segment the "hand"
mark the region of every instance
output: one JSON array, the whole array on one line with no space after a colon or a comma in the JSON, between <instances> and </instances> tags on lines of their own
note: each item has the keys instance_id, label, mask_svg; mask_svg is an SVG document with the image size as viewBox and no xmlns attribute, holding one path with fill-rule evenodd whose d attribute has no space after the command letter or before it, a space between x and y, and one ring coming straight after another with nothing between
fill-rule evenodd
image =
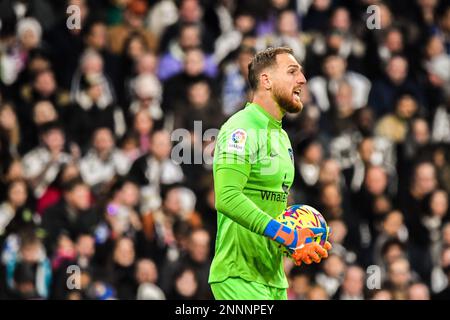
<instances>
[{"instance_id":1,"label":"hand","mask_svg":"<svg viewBox=\"0 0 450 320\"><path fill-rule=\"evenodd\" d=\"M288 249L297 265L299 265L303 262L310 265L313 261L319 263L323 257L324 258L328 257L328 252L326 251L331 249L331 244L327 241L323 247L313 241L314 238L327 233L329 230L322 228L304 228L300 229L288 227L273 219L269 222L264 231L264 235L283 245Z\"/></svg>"},{"instance_id":2,"label":"hand","mask_svg":"<svg viewBox=\"0 0 450 320\"><path fill-rule=\"evenodd\" d=\"M311 264L311 262L320 263L322 259L328 257L328 251L332 249L332 246L330 242L326 241L323 247L318 244L319 243L314 242L310 242L303 245L296 249L292 255L293 260L294 260L296 265L299 266L303 263L307 264Z\"/></svg>"}]
</instances>

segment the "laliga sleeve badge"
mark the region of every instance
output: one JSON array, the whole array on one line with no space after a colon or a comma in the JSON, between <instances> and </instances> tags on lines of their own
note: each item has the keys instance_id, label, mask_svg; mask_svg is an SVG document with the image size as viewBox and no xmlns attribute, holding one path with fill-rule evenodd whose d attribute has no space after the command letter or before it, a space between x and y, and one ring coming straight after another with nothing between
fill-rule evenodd
<instances>
[{"instance_id":1,"label":"laliga sleeve badge","mask_svg":"<svg viewBox=\"0 0 450 320\"><path fill-rule=\"evenodd\" d=\"M227 144L227 148L229 152L236 152L243 153L245 149L245 145L247 137L247 134L245 130L241 129L236 129L236 130L232 132Z\"/></svg>"}]
</instances>

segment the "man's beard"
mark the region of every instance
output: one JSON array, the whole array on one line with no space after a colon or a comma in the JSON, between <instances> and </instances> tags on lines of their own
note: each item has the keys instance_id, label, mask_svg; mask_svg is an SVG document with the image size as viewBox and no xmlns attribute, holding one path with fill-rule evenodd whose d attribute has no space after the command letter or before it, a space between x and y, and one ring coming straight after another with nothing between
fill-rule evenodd
<instances>
[{"instance_id":1,"label":"man's beard","mask_svg":"<svg viewBox=\"0 0 450 320\"><path fill-rule=\"evenodd\" d=\"M275 86L273 88L272 96L276 103L285 111L289 113L296 113L300 112L303 108L303 105L300 99L298 103L296 103L293 99L293 92L291 91L284 90L284 91Z\"/></svg>"}]
</instances>

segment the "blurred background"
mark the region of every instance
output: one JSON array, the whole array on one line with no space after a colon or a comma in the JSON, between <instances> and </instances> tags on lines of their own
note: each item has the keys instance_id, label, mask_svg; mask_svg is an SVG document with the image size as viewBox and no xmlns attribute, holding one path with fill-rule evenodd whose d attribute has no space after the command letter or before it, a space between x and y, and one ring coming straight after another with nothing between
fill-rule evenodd
<instances>
[{"instance_id":1,"label":"blurred background","mask_svg":"<svg viewBox=\"0 0 450 320\"><path fill-rule=\"evenodd\" d=\"M450 299L450 225L449 220L450 158L450 3L444 0L333 0L93 0L0 0L0 297L4 299L212 299L207 279L215 242L216 222L211 164L195 160L212 154L213 142L201 139L205 130L218 127L252 97L247 83L247 65L255 52L270 46L290 46L303 66L308 83L303 93L304 109L301 114L288 114L283 121L295 151L296 177L288 203L306 203L320 210L333 230L331 256L318 265L295 268L289 260L284 264L290 285L288 299ZM185 163L172 162L171 151L181 148ZM178 128L183 140L174 144L170 135ZM194 121L201 121L201 132L194 131ZM368 7L376 4L375 17ZM75 272L67 272L69 266L75 266Z\"/></svg>"}]
</instances>

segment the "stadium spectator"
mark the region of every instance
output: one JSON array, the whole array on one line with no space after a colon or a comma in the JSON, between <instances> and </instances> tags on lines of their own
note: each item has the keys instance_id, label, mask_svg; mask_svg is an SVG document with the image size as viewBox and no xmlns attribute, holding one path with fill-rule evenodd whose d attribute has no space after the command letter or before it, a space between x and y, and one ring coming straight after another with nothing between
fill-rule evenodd
<instances>
[{"instance_id":1,"label":"stadium spectator","mask_svg":"<svg viewBox=\"0 0 450 320\"><path fill-rule=\"evenodd\" d=\"M137 76L132 83L132 98L130 106L128 108L128 113L131 115L136 115L139 111L144 110L149 114L152 120L161 124L164 116L164 112L161 107L162 94L162 90L161 85L159 81L154 75L148 74L142 74Z\"/></svg>"},{"instance_id":2,"label":"stadium spectator","mask_svg":"<svg viewBox=\"0 0 450 320\"><path fill-rule=\"evenodd\" d=\"M193 130L195 121L201 122L203 130L218 128L223 121L224 117L220 106L217 99L213 95L212 89L208 81L204 80L199 80L189 85L187 89L187 100L185 103L181 103L175 107L174 118L174 129L181 128L185 128L189 130ZM214 118L209 117L211 114L215 114Z\"/></svg>"},{"instance_id":3,"label":"stadium spectator","mask_svg":"<svg viewBox=\"0 0 450 320\"><path fill-rule=\"evenodd\" d=\"M364 181L361 188L354 196L354 203L360 217L360 223L364 224L368 227L370 232L369 235L374 240L378 234L381 222L384 216L392 207L392 200L388 190L388 176L385 170L380 166L370 166L366 171Z\"/></svg>"},{"instance_id":4,"label":"stadium spectator","mask_svg":"<svg viewBox=\"0 0 450 320\"><path fill-rule=\"evenodd\" d=\"M185 102L187 98L187 92L186 88L191 84L199 80L204 80L209 81L211 86L215 91L216 89L213 85L213 78L211 78L206 69L207 67L204 53L199 48L193 48L187 50L184 56L183 63L183 70L180 70L180 73L169 78L164 83L165 89L163 93L163 109L169 111L173 111L176 105L181 102Z\"/></svg>"},{"instance_id":5,"label":"stadium spectator","mask_svg":"<svg viewBox=\"0 0 450 320\"><path fill-rule=\"evenodd\" d=\"M385 137L394 143L402 143L405 141L406 137L411 125L413 118L419 111L419 107L416 101L413 96L406 94L401 96L400 96L395 104L395 112L392 112L382 117L377 123L375 130L376 134L379 136Z\"/></svg>"},{"instance_id":6,"label":"stadium spectator","mask_svg":"<svg viewBox=\"0 0 450 320\"><path fill-rule=\"evenodd\" d=\"M216 25L212 26L206 24L207 17L205 14L205 9L198 0L183 0L178 3L178 19L172 24L166 27L160 39L160 52L168 51L175 40L181 34L181 30L185 24L197 25L199 30L198 30L201 35L199 41L201 43L203 51L210 53L213 49L212 45L216 36L213 31L216 27Z\"/></svg>"},{"instance_id":7,"label":"stadium spectator","mask_svg":"<svg viewBox=\"0 0 450 320\"><path fill-rule=\"evenodd\" d=\"M198 292L198 282L195 271L189 267L185 267L177 271L177 273L174 278L174 283L172 288L170 292L167 296L168 300L192 300L199 299Z\"/></svg>"},{"instance_id":8,"label":"stadium spectator","mask_svg":"<svg viewBox=\"0 0 450 320\"><path fill-rule=\"evenodd\" d=\"M388 266L396 260L402 258L407 258L408 254L405 244L396 238L392 238L387 240L381 249L381 253L382 259L381 263L379 265L381 268L382 275L382 279L386 280L387 276Z\"/></svg>"},{"instance_id":9,"label":"stadium spectator","mask_svg":"<svg viewBox=\"0 0 450 320\"><path fill-rule=\"evenodd\" d=\"M449 268L450 264L450 247L446 247L441 250L438 263L434 267L431 276L431 289L434 294L438 293L446 288L448 284L448 279L445 271Z\"/></svg>"},{"instance_id":10,"label":"stadium spectator","mask_svg":"<svg viewBox=\"0 0 450 320\"><path fill-rule=\"evenodd\" d=\"M334 294L333 299L342 300L364 300L365 296L364 292L365 282L365 277L364 272L362 268L358 266L349 266L346 271L342 285L338 289L336 293Z\"/></svg>"},{"instance_id":11,"label":"stadium spectator","mask_svg":"<svg viewBox=\"0 0 450 320\"><path fill-rule=\"evenodd\" d=\"M111 52L118 55L122 52L126 42L126 39L133 33L137 33L141 35L145 42L145 46L154 51L157 49L158 45L157 40L150 30L146 29L144 24L146 15L148 11L148 5L146 1L142 0L132 0L127 3L126 8L123 14L123 19L122 23L110 27L108 31L108 41Z\"/></svg>"},{"instance_id":12,"label":"stadium spectator","mask_svg":"<svg viewBox=\"0 0 450 320\"><path fill-rule=\"evenodd\" d=\"M230 55L242 45L246 46L244 39L247 37L252 36L255 32L256 19L252 14L250 10L244 10L246 8L238 7L235 11L233 16L228 17L232 20L233 25L229 27L229 30L225 30L214 43L214 55L217 62L220 63L227 60ZM248 46L252 48L254 46Z\"/></svg>"},{"instance_id":13,"label":"stadium spectator","mask_svg":"<svg viewBox=\"0 0 450 320\"><path fill-rule=\"evenodd\" d=\"M248 71L248 65L255 52L255 50L251 47L240 47L237 56L237 58L227 64L224 68L224 76L222 92L222 97L223 113L228 116L240 109L247 98L249 93L249 89L247 81Z\"/></svg>"},{"instance_id":14,"label":"stadium spectator","mask_svg":"<svg viewBox=\"0 0 450 320\"><path fill-rule=\"evenodd\" d=\"M41 144L26 154L23 158L24 177L27 179L34 190L34 197L39 198L43 195L50 184L55 181L62 165L66 164L71 161L72 156L64 151L65 139L63 128L57 123L51 122L42 127L40 135L41 139Z\"/></svg>"},{"instance_id":15,"label":"stadium spectator","mask_svg":"<svg viewBox=\"0 0 450 320\"><path fill-rule=\"evenodd\" d=\"M48 44L53 67L56 74L57 81L63 89L70 90L72 78L78 65L79 57L81 56L83 48L83 42L81 30L86 24L92 13L89 4L86 0L67 0L65 8L72 6L76 6L79 10L79 26L76 25L69 28L67 26L67 17L70 15L63 9L58 17L57 21L49 31L47 34L44 34L44 39Z\"/></svg>"},{"instance_id":16,"label":"stadium spectator","mask_svg":"<svg viewBox=\"0 0 450 320\"><path fill-rule=\"evenodd\" d=\"M389 212L384 215L383 220L378 227L379 232L375 240L373 251L374 251L374 255L373 260L376 264L380 265L382 262L382 258L381 253L382 249L387 242L393 239L397 239L403 243L406 243L408 238L408 232L406 227L404 224L403 214L399 210L394 210Z\"/></svg>"},{"instance_id":17,"label":"stadium spectator","mask_svg":"<svg viewBox=\"0 0 450 320\"><path fill-rule=\"evenodd\" d=\"M326 0L327 1L315 0L310 3L308 8L306 16L304 18L303 26L306 31L315 31L319 33L326 31L331 13L333 4L332 5L332 1Z\"/></svg>"},{"instance_id":18,"label":"stadium spectator","mask_svg":"<svg viewBox=\"0 0 450 320\"><path fill-rule=\"evenodd\" d=\"M443 272L444 276L446 276L447 284L442 290L432 296L432 300L448 300L450 296L450 267L449 265L445 265L444 269L443 267Z\"/></svg>"},{"instance_id":19,"label":"stadium spectator","mask_svg":"<svg viewBox=\"0 0 450 320\"><path fill-rule=\"evenodd\" d=\"M322 268L323 270L316 274L315 282L323 288L328 296L330 297L335 294L342 283L346 270L346 265L341 256L331 253L328 259L323 262Z\"/></svg>"},{"instance_id":20,"label":"stadium spectator","mask_svg":"<svg viewBox=\"0 0 450 320\"><path fill-rule=\"evenodd\" d=\"M414 283L409 287L408 292L408 300L430 300L430 295L429 288L423 283Z\"/></svg>"},{"instance_id":21,"label":"stadium spectator","mask_svg":"<svg viewBox=\"0 0 450 320\"><path fill-rule=\"evenodd\" d=\"M354 264L358 257L356 253L355 247L351 242L347 236L348 232L347 227L343 220L339 219L336 219L328 221L328 225L333 232L330 234L330 238L333 243L333 252L343 257L344 261L348 264Z\"/></svg>"},{"instance_id":22,"label":"stadium spectator","mask_svg":"<svg viewBox=\"0 0 450 320\"><path fill-rule=\"evenodd\" d=\"M306 54L306 46L310 40L307 36L303 34L299 31L298 18L295 11L286 9L278 13L277 25L275 32L269 33L258 38L256 42L256 50L259 51L263 50L268 47L286 46L292 48L295 56L299 61L304 61Z\"/></svg>"},{"instance_id":23,"label":"stadium spectator","mask_svg":"<svg viewBox=\"0 0 450 320\"><path fill-rule=\"evenodd\" d=\"M409 243L409 250L411 262L414 269L419 272L425 281L428 281L431 270L430 237L429 232L423 224L422 220L426 211L426 197L436 189L437 185L436 172L434 166L428 162L423 162L416 165L414 170L413 177L409 189L401 199L400 205L402 212L405 212L405 223L410 233L414 235Z\"/></svg>"},{"instance_id":24,"label":"stadium spectator","mask_svg":"<svg viewBox=\"0 0 450 320\"><path fill-rule=\"evenodd\" d=\"M317 76L312 78L308 81L309 85L308 86L316 100L321 111L325 112L329 110L332 103L329 97L335 97L340 83L341 81L345 81L351 86L353 94L353 98L352 102L355 109L361 108L366 105L371 85L370 81L364 75L352 71L348 71L346 60L337 55L330 55L323 61L323 76Z\"/></svg>"},{"instance_id":25,"label":"stadium spectator","mask_svg":"<svg viewBox=\"0 0 450 320\"><path fill-rule=\"evenodd\" d=\"M114 138L110 129L108 128L99 128L94 132L92 140L92 147L80 161L80 172L83 179L92 189L96 193L102 190L106 184L110 183L115 176L121 176L127 173L131 164L122 152L118 150L115 146Z\"/></svg>"},{"instance_id":26,"label":"stadium spectator","mask_svg":"<svg viewBox=\"0 0 450 320\"><path fill-rule=\"evenodd\" d=\"M67 233L71 239L76 239L77 236L83 233L92 233L98 219L96 213L91 209L90 192L89 187L81 181L76 179L69 182L65 186L63 198L56 204L50 207L44 212L42 220L42 228L45 232L45 243L47 251L50 255L56 250L56 241L59 237L61 233Z\"/></svg>"},{"instance_id":27,"label":"stadium spectator","mask_svg":"<svg viewBox=\"0 0 450 320\"><path fill-rule=\"evenodd\" d=\"M167 266L162 268L162 274L164 283L162 283L162 288L170 295L170 283L169 279L173 279L176 272L180 269L190 268L195 271L195 273L198 285L197 294L200 299L212 299L212 294L208 284L209 265L211 263L209 250L210 246L209 241L210 241L208 232L203 229L192 230L189 238L186 251L179 257L175 263L167 263Z\"/></svg>"},{"instance_id":28,"label":"stadium spectator","mask_svg":"<svg viewBox=\"0 0 450 320\"><path fill-rule=\"evenodd\" d=\"M11 181L7 188L7 197L5 201L0 204L0 245L6 237L11 234L16 234L21 231L29 229L33 230L37 225L38 218L31 208L32 208L28 188L25 180L21 179Z\"/></svg>"},{"instance_id":29,"label":"stadium spectator","mask_svg":"<svg viewBox=\"0 0 450 320\"><path fill-rule=\"evenodd\" d=\"M136 154L133 158L133 160L142 155L150 151L150 141L152 134L154 126L154 122L151 116L147 110L140 110L134 115L133 128L133 132L130 133L130 137L136 139Z\"/></svg>"},{"instance_id":30,"label":"stadium spectator","mask_svg":"<svg viewBox=\"0 0 450 320\"><path fill-rule=\"evenodd\" d=\"M183 61L188 50L196 48L200 50L205 57L205 71L208 76L215 77L217 74L217 66L212 55L208 54L203 50L201 48L201 29L199 25L195 24L186 24L180 26L179 33L177 39L171 42L167 50L163 53L159 64L158 77L163 81L181 72L183 68ZM196 0L188 0L192 2Z\"/></svg>"},{"instance_id":31,"label":"stadium spectator","mask_svg":"<svg viewBox=\"0 0 450 320\"><path fill-rule=\"evenodd\" d=\"M104 68L105 72L112 81L116 92L119 92L119 88L121 87L118 64L119 63L119 59L118 55L110 52L107 47L108 43L108 38L107 27L106 23L99 19L94 19L91 21L89 21L83 31L84 50L93 50L100 54L104 62Z\"/></svg>"},{"instance_id":32,"label":"stadium spectator","mask_svg":"<svg viewBox=\"0 0 450 320\"><path fill-rule=\"evenodd\" d=\"M315 285L308 291L307 296L307 300L329 300L330 298L325 289L319 285Z\"/></svg>"},{"instance_id":33,"label":"stadium spectator","mask_svg":"<svg viewBox=\"0 0 450 320\"><path fill-rule=\"evenodd\" d=\"M416 82L409 75L409 65L407 60L403 56L395 55L389 59L385 68L384 76L374 81L369 96L368 104L373 108L378 117L382 116L389 112L393 111L395 106L395 100L398 95L406 93L414 94L420 104L424 102L423 92Z\"/></svg>"},{"instance_id":34,"label":"stadium spectator","mask_svg":"<svg viewBox=\"0 0 450 320\"><path fill-rule=\"evenodd\" d=\"M19 148L21 144L21 132L19 122L14 107L10 104L4 103L0 108L0 137L2 145L2 168L7 167L13 156L18 156Z\"/></svg>"},{"instance_id":35,"label":"stadium spectator","mask_svg":"<svg viewBox=\"0 0 450 320\"><path fill-rule=\"evenodd\" d=\"M33 298L44 299L48 298L52 276L50 261L47 257L44 247L41 241L32 230L23 233L9 239L9 245L6 245L2 253L6 272L6 283L11 294L13 298L29 299Z\"/></svg>"},{"instance_id":36,"label":"stadium spectator","mask_svg":"<svg viewBox=\"0 0 450 320\"><path fill-rule=\"evenodd\" d=\"M430 237L430 249L432 257L433 265L439 260L439 252L441 248L442 241L440 231L445 223L448 221L449 215L448 216L449 210L448 194L444 190L440 189L436 189L429 197L429 203L424 217L423 218L423 223L427 229L429 233Z\"/></svg>"},{"instance_id":37,"label":"stadium spectator","mask_svg":"<svg viewBox=\"0 0 450 320\"><path fill-rule=\"evenodd\" d=\"M105 210L105 219L109 226L110 230L110 238L114 240L115 239L122 236L126 236L134 240L138 237L138 233L142 231L142 224L138 213L135 208L139 208L139 190L137 185L133 181L119 180L115 182L111 189L112 194L107 203Z\"/></svg>"},{"instance_id":38,"label":"stadium spectator","mask_svg":"<svg viewBox=\"0 0 450 320\"><path fill-rule=\"evenodd\" d=\"M143 207L140 211L145 212L157 209L161 203L160 190L161 186L177 183L182 181L184 177L182 170L179 165L170 160L171 147L170 136L168 132L164 131L157 131L153 133L151 141L151 151L137 159L133 164L128 175L138 184L141 189L141 194Z\"/></svg>"},{"instance_id":39,"label":"stadium spectator","mask_svg":"<svg viewBox=\"0 0 450 320\"><path fill-rule=\"evenodd\" d=\"M117 299L131 300L136 298L136 294L138 285L135 277L136 255L133 240L127 237L120 237L115 242L111 258L112 263L108 264L105 269L106 275L105 279L106 283L111 285Z\"/></svg>"},{"instance_id":40,"label":"stadium spectator","mask_svg":"<svg viewBox=\"0 0 450 320\"><path fill-rule=\"evenodd\" d=\"M148 259L144 258L139 260L136 265L136 279L139 284L149 283L153 283L154 284L158 283L158 277L159 277L157 268L155 263L150 259Z\"/></svg>"},{"instance_id":41,"label":"stadium spectator","mask_svg":"<svg viewBox=\"0 0 450 320\"><path fill-rule=\"evenodd\" d=\"M26 66L30 51L37 48L41 45L42 32L42 28L39 22L34 17L24 17L17 22L17 34L16 41L10 44L10 46L3 57L1 63L2 69L5 69L2 73L2 80L7 85L13 84L17 79L20 73Z\"/></svg>"},{"instance_id":42,"label":"stadium spectator","mask_svg":"<svg viewBox=\"0 0 450 320\"><path fill-rule=\"evenodd\" d=\"M308 292L310 291L312 283L311 275L306 272L302 272L299 268L293 268L289 274L290 286L288 290L288 300L306 300Z\"/></svg>"},{"instance_id":43,"label":"stadium spectator","mask_svg":"<svg viewBox=\"0 0 450 320\"><path fill-rule=\"evenodd\" d=\"M379 289L381 290L376 290L373 294L372 293L371 300L393 300L393 297L390 291L385 289Z\"/></svg>"},{"instance_id":44,"label":"stadium spectator","mask_svg":"<svg viewBox=\"0 0 450 320\"><path fill-rule=\"evenodd\" d=\"M410 285L413 280L413 277L408 260L404 258L400 258L393 261L388 267L388 279L385 285L392 292L394 300L404 300L408 299L408 290Z\"/></svg>"},{"instance_id":45,"label":"stadium spectator","mask_svg":"<svg viewBox=\"0 0 450 320\"><path fill-rule=\"evenodd\" d=\"M449 139L450 133L450 91L447 95L447 98L444 103L437 108L434 115L432 125L432 142L442 142L447 144L450 143L450 137Z\"/></svg>"},{"instance_id":46,"label":"stadium spectator","mask_svg":"<svg viewBox=\"0 0 450 320\"><path fill-rule=\"evenodd\" d=\"M41 197L37 201L35 210L42 216L43 212L49 207L57 203L62 197L64 187L66 183L74 179L81 179L81 176L78 164L73 161L69 162L69 163L62 165L56 178L54 182L49 186Z\"/></svg>"},{"instance_id":47,"label":"stadium spectator","mask_svg":"<svg viewBox=\"0 0 450 320\"><path fill-rule=\"evenodd\" d=\"M297 149L298 154L296 162L296 175L297 173L296 181L293 187L297 190L295 197L296 203L312 203L318 198L318 187L320 168L321 163L323 159L323 148L319 141L313 138L306 138L299 142Z\"/></svg>"},{"instance_id":48,"label":"stadium spectator","mask_svg":"<svg viewBox=\"0 0 450 320\"><path fill-rule=\"evenodd\" d=\"M67 116L70 120L69 124L71 137L83 149L87 148L89 140L96 128L105 126L111 129L115 137L120 137L125 133L126 127L124 116L122 110L116 104L116 99L113 85L104 71L104 62L101 56L95 51L88 50L80 57L79 68L72 79L71 98L73 105Z\"/></svg>"},{"instance_id":49,"label":"stadium spectator","mask_svg":"<svg viewBox=\"0 0 450 320\"><path fill-rule=\"evenodd\" d=\"M36 119L34 112L39 111L41 112L49 109L48 106L43 108L45 110L35 110L36 106L39 102L46 101L52 105L57 115L49 115L46 120L59 118L60 122L65 122L66 113L65 112L70 102L68 92L60 88L56 82L53 69L43 69L33 73L30 83L25 83L20 88L20 97L16 110L21 128L22 144L19 151L23 153L27 152L37 144L38 129L39 121L46 122L41 119Z\"/></svg>"}]
</instances>

